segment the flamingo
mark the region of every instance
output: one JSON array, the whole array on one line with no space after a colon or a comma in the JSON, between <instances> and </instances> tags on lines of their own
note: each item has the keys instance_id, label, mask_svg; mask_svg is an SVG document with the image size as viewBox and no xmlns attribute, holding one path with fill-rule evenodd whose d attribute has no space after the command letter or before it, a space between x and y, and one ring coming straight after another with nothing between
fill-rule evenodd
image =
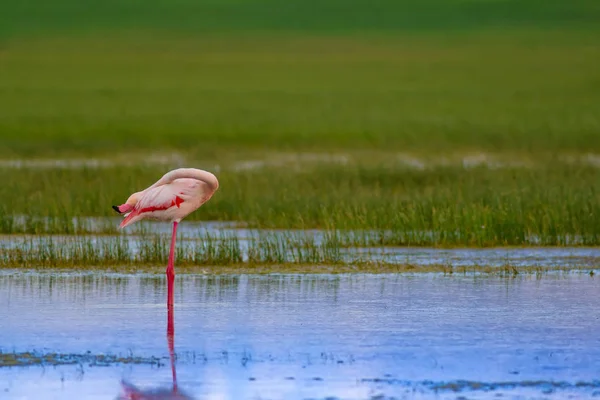
<instances>
[{"instance_id":1,"label":"flamingo","mask_svg":"<svg viewBox=\"0 0 600 400\"><path fill-rule=\"evenodd\" d=\"M173 287L175 274L174 269L174 257L177 227L180 221L208 201L219 187L219 183L215 175L207 171L191 168L179 168L166 173L155 183L142 191L131 194L124 204L112 208L124 217L119 226L121 229L138 221L145 219L172 222L173 228L168 263L166 271L168 290L167 306L173 305Z\"/></svg>"}]
</instances>

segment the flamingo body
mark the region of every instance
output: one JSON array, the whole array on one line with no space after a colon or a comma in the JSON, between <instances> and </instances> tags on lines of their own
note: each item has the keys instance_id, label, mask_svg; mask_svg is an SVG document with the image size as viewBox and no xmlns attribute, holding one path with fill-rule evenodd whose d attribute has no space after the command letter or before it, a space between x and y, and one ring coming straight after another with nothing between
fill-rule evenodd
<instances>
[{"instance_id":1,"label":"flamingo body","mask_svg":"<svg viewBox=\"0 0 600 400\"><path fill-rule=\"evenodd\" d=\"M140 220L146 219L170 222L178 222L207 202L219 187L218 179L211 172L190 168L180 168L167 173L157 182L143 191L134 193L129 197L126 203L120 206L113 206L114 210L126 216L120 224L121 229Z\"/></svg>"}]
</instances>

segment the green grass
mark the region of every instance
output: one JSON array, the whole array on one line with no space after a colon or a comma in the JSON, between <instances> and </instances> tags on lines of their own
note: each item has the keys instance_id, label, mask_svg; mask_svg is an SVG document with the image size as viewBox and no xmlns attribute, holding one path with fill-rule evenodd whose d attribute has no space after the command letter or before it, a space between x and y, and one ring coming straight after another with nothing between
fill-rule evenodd
<instances>
[{"instance_id":1,"label":"green grass","mask_svg":"<svg viewBox=\"0 0 600 400\"><path fill-rule=\"evenodd\" d=\"M245 273L353 273L440 272L445 274L462 273L488 273L514 276L520 273L538 273L550 271L577 271L595 274L597 259L585 260L580 264L576 261L567 265L546 264L542 261L538 264L514 265L509 262L501 266L477 265L453 266L451 262L437 264L413 265L408 258L404 262L373 261L368 253L356 254L345 254L342 242L350 237L344 234L329 232L320 243L310 236L287 233L271 234L256 234L245 244L233 235L198 234L184 239L180 238L176 253L175 265L178 273L236 274ZM164 273L169 247L169 239L158 235L144 235L131 241L124 237L109 236L105 237L84 237L58 238L51 236L14 238L10 245L0 245L0 268L30 268L42 270L112 270L126 273L135 272Z\"/></svg>"},{"instance_id":2,"label":"green grass","mask_svg":"<svg viewBox=\"0 0 600 400\"><path fill-rule=\"evenodd\" d=\"M59 240L50 236L45 237L16 239L11 247L0 247L0 267L43 267L48 268L90 266L133 266L166 265L169 252L170 238L154 235L145 235L139 238L139 244L133 244L124 237L75 237L69 240ZM318 243L311 237L304 237L289 235L259 234L246 244L241 244L237 237L230 235L220 235L203 234L193 237L192 241L180 241L176 254L177 264L181 266L200 265L214 266L244 264L251 265L296 264L328 265L343 264L340 252L341 248L335 235L327 236L323 243Z\"/></svg>"},{"instance_id":3,"label":"green grass","mask_svg":"<svg viewBox=\"0 0 600 400\"><path fill-rule=\"evenodd\" d=\"M57 0L50 2L39 0L20 1L8 0L3 6L0 22L0 37L11 38L16 36L109 31L128 29L151 30L197 34L209 32L239 32L268 31L275 32L340 33L372 31L384 31L397 32L467 30L488 27L538 26L543 27L594 25L600 20L600 8L595 0L574 0L567 2L536 0L307 0L290 0L283 2L276 0L182 0L172 1L166 0L128 1Z\"/></svg>"},{"instance_id":4,"label":"green grass","mask_svg":"<svg viewBox=\"0 0 600 400\"><path fill-rule=\"evenodd\" d=\"M319 228L329 230L375 230L367 236L356 233L348 244L464 246L600 244L600 184L597 167L565 164L554 161L533 168L437 167L422 170L391 164L306 165L304 170L278 168L244 171L225 170L219 173L220 189L206 205L186 219L236 221L254 228ZM0 190L0 198L4 199L0 208L0 233L84 233L94 230L90 226L77 229L73 218L92 216L116 216L110 205L122 203L132 191L139 190L152 184L165 170L157 167L131 167L124 173L120 167L100 169L17 169L0 171L5 178ZM98 232L115 233L117 222L98 226ZM26 220L15 220L14 215L27 216Z\"/></svg>"},{"instance_id":5,"label":"green grass","mask_svg":"<svg viewBox=\"0 0 600 400\"><path fill-rule=\"evenodd\" d=\"M83 155L101 155L179 151L199 160L218 159L236 154L279 150L332 151L348 149L424 152L446 152L471 150L543 152L600 151L600 69L599 32L562 32L498 31L464 35L344 37L207 36L203 37L124 37L109 34L104 37L62 38L11 41L4 47L0 61L0 157L49 157Z\"/></svg>"},{"instance_id":6,"label":"green grass","mask_svg":"<svg viewBox=\"0 0 600 400\"><path fill-rule=\"evenodd\" d=\"M545 152L600 151L600 52L597 44L600 40L600 7L592 0L565 2L517 1L363 1L275 2L271 0L212 2L177 1L119 2L35 1L12 2L3 9L0 33L0 157L39 157L123 154L180 151L200 160L277 150L334 151L348 149L424 152L446 152L470 150Z\"/></svg>"}]
</instances>

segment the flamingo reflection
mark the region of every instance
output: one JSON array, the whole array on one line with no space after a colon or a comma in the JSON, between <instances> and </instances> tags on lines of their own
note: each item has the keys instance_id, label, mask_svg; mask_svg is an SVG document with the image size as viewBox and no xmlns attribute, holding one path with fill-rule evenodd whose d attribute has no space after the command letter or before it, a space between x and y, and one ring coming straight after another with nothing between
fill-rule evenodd
<instances>
[{"instance_id":1,"label":"flamingo reflection","mask_svg":"<svg viewBox=\"0 0 600 400\"><path fill-rule=\"evenodd\" d=\"M144 390L138 388L129 382L121 381L122 393L117 400L194 400L191 396L182 392L178 387L175 362L174 339L175 334L174 325L174 316L173 303L167 305L168 310L167 325L167 341L169 350L172 375L172 387L156 388Z\"/></svg>"}]
</instances>

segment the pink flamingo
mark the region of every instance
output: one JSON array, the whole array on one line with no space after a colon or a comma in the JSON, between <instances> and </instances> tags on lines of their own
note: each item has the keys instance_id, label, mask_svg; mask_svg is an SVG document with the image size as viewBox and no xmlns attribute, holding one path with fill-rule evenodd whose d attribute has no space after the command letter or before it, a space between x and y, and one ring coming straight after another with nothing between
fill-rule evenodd
<instances>
[{"instance_id":1,"label":"pink flamingo","mask_svg":"<svg viewBox=\"0 0 600 400\"><path fill-rule=\"evenodd\" d=\"M113 206L114 210L125 216L120 225L120 229L140 220L147 219L172 222L173 226L168 264L166 272L168 287L168 305L173 305L173 286L175 274L174 269L174 256L177 227L180 221L208 201L219 187L219 183L216 177L211 173L203 170L191 168L179 168L167 173L153 185L142 191L134 193L129 197L125 203L119 206Z\"/></svg>"}]
</instances>

